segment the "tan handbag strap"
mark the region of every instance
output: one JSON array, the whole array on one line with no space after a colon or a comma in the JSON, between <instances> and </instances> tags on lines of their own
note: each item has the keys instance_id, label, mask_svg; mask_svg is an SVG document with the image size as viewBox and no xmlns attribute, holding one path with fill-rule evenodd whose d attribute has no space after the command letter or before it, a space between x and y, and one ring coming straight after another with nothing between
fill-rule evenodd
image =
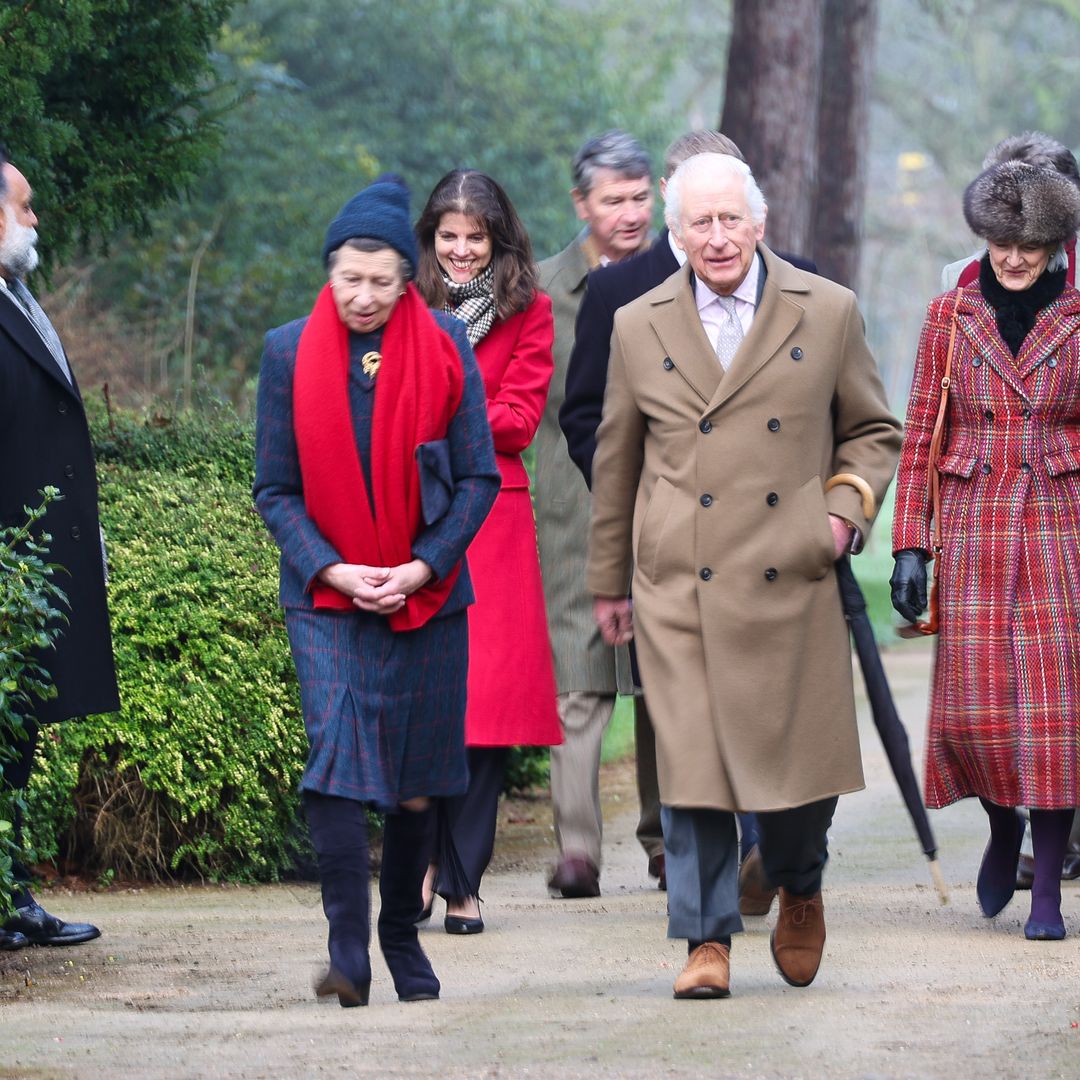
<instances>
[{"instance_id":1,"label":"tan handbag strap","mask_svg":"<svg viewBox=\"0 0 1080 1080\"><path fill-rule=\"evenodd\" d=\"M958 288L951 316L950 332L944 370L941 380L939 405L930 442L927 466L927 482L929 502L932 509L931 536L932 555L936 557L940 553L942 544L940 517L940 482L938 466L943 438L949 393L951 385L951 372L957 327L957 320L956 316L961 294Z\"/></svg>"}]
</instances>

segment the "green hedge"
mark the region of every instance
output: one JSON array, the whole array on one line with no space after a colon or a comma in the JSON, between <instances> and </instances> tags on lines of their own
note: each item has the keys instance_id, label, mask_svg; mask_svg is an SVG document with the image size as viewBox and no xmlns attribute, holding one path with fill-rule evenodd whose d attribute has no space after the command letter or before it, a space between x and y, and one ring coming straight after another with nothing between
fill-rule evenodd
<instances>
[{"instance_id":1,"label":"green hedge","mask_svg":"<svg viewBox=\"0 0 1080 1080\"><path fill-rule=\"evenodd\" d=\"M111 614L123 712L52 727L27 798L38 859L66 858L81 870L147 878L195 874L215 879L273 879L287 871L304 852L297 821L297 787L307 751L296 682L277 599L277 551L251 503L252 430L227 409L216 409L181 417L107 416L93 409L92 428L99 457L101 514L109 545Z\"/></svg>"}]
</instances>

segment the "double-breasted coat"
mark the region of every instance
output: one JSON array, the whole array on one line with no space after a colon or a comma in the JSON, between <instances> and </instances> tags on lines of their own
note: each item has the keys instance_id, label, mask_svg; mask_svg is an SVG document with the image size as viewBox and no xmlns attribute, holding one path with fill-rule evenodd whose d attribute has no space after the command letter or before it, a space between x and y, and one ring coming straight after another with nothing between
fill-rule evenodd
<instances>
[{"instance_id":1,"label":"double-breasted coat","mask_svg":"<svg viewBox=\"0 0 1080 1080\"><path fill-rule=\"evenodd\" d=\"M900 441L851 291L789 265L758 245L767 273L752 324L727 372L722 371L698 316L689 266L616 313L604 409L593 470L593 507L588 572L589 592L600 597L625 597L631 573L638 660L655 730L661 801L669 806L766 811L795 807L863 786L853 698L849 640L834 574L835 549L828 517L832 512L855 524L865 539L871 524L853 487L839 486L825 494L824 482L835 473L855 473L868 483L879 503L892 476Z\"/></svg>"},{"instance_id":2,"label":"double-breasted coat","mask_svg":"<svg viewBox=\"0 0 1080 1080\"><path fill-rule=\"evenodd\" d=\"M589 491L582 475L569 456L566 441L559 424L559 411L564 401L567 370L574 341L575 322L590 267L583 245L588 233L583 231L564 250L539 263L541 289L551 297L555 327L553 351L554 372L535 442L534 496L539 547L558 693L582 691L614 695L617 685L615 650L604 643L592 618L591 599L585 587L585 565L589 523Z\"/></svg>"},{"instance_id":3,"label":"double-breasted coat","mask_svg":"<svg viewBox=\"0 0 1080 1080\"><path fill-rule=\"evenodd\" d=\"M14 297L0 288L0 526L21 525L25 520L24 506L40 503L39 491L48 485L60 489L63 499L50 505L41 527L52 536L48 559L64 568L54 580L67 595L70 607L62 608L66 619L54 648L45 650L40 658L58 691L55 698L34 704L33 713L39 724L119 709L119 701L112 649L98 512L98 492L94 457L83 403L73 375L70 383Z\"/></svg>"},{"instance_id":4,"label":"double-breasted coat","mask_svg":"<svg viewBox=\"0 0 1080 1080\"><path fill-rule=\"evenodd\" d=\"M553 370L552 354L553 324L550 298L538 292L526 309L496 323L474 348L486 395L488 417L501 478L501 487L492 509L468 549L468 561L477 602L469 609L469 662L465 741L471 746L551 745L563 740L556 705L556 693L529 478L520 454L533 439L542 414Z\"/></svg>"},{"instance_id":5,"label":"double-breasted coat","mask_svg":"<svg viewBox=\"0 0 1080 1080\"><path fill-rule=\"evenodd\" d=\"M1080 293L1069 287L1041 313L1015 358L999 335L994 312L975 283L932 300L921 334L897 481L893 547L930 549L931 510L925 486L928 449L938 404L954 304L958 301L945 441L939 463L943 551L935 568L939 582L940 623L926 744L926 802L936 808L973 794L1010 807L1065 808L1080 804L1080 433Z\"/></svg>"}]
</instances>

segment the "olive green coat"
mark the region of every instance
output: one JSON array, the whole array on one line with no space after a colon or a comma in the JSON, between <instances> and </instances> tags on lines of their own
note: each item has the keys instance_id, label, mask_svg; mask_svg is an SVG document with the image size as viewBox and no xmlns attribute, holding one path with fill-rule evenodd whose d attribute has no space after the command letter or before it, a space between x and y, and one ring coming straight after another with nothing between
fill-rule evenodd
<instances>
[{"instance_id":1,"label":"olive green coat","mask_svg":"<svg viewBox=\"0 0 1080 1080\"><path fill-rule=\"evenodd\" d=\"M555 322L554 371L545 410L533 444L536 453L533 488L539 549L558 692L583 691L614 694L616 690L615 651L603 642L592 617L592 598L585 586L585 564L588 536L590 493L579 470L572 462L557 417L565 396L566 374L574 341L575 323L590 267L581 245L587 234L583 231L566 249L540 263L540 288L551 297Z\"/></svg>"},{"instance_id":2,"label":"olive green coat","mask_svg":"<svg viewBox=\"0 0 1080 1080\"><path fill-rule=\"evenodd\" d=\"M656 735L661 800L665 805L765 811L792 807L862 787L863 779L854 708L849 640L834 573L834 546L827 514L841 515L867 534L871 525L855 489L844 485L824 494L824 482L835 473L855 473L868 483L880 505L896 464L900 438L851 291L780 260L761 245L767 276L753 323L728 371L723 373L699 319L687 267L616 314L605 403L594 466L588 587L595 596L625 597L632 572L636 650Z\"/></svg>"}]
</instances>

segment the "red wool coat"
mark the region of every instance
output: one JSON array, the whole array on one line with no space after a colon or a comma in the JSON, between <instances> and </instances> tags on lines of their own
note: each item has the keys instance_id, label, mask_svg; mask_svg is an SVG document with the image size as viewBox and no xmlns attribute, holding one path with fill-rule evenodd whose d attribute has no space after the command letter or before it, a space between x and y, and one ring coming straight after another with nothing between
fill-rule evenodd
<instances>
[{"instance_id":1,"label":"red wool coat","mask_svg":"<svg viewBox=\"0 0 1080 1080\"><path fill-rule=\"evenodd\" d=\"M946 438L940 463L943 551L939 566L941 618L929 715L925 785L927 805L937 807L976 794L1003 805L1050 809L1080 804L1080 338L1080 293L1070 287L1041 313L1015 359L998 334L994 313L975 284L961 289ZM925 470L947 348L955 290L931 302L920 340L897 480L893 548L930 548Z\"/></svg>"},{"instance_id":2,"label":"red wool coat","mask_svg":"<svg viewBox=\"0 0 1080 1080\"><path fill-rule=\"evenodd\" d=\"M469 608L469 656L466 743L471 746L552 745L563 741L556 706L556 690L528 476L520 456L533 438L542 415L553 370L552 347L554 330L550 298L539 292L527 309L495 325L474 349L486 389L489 419L503 484L492 510L466 553L477 602Z\"/></svg>"}]
</instances>

